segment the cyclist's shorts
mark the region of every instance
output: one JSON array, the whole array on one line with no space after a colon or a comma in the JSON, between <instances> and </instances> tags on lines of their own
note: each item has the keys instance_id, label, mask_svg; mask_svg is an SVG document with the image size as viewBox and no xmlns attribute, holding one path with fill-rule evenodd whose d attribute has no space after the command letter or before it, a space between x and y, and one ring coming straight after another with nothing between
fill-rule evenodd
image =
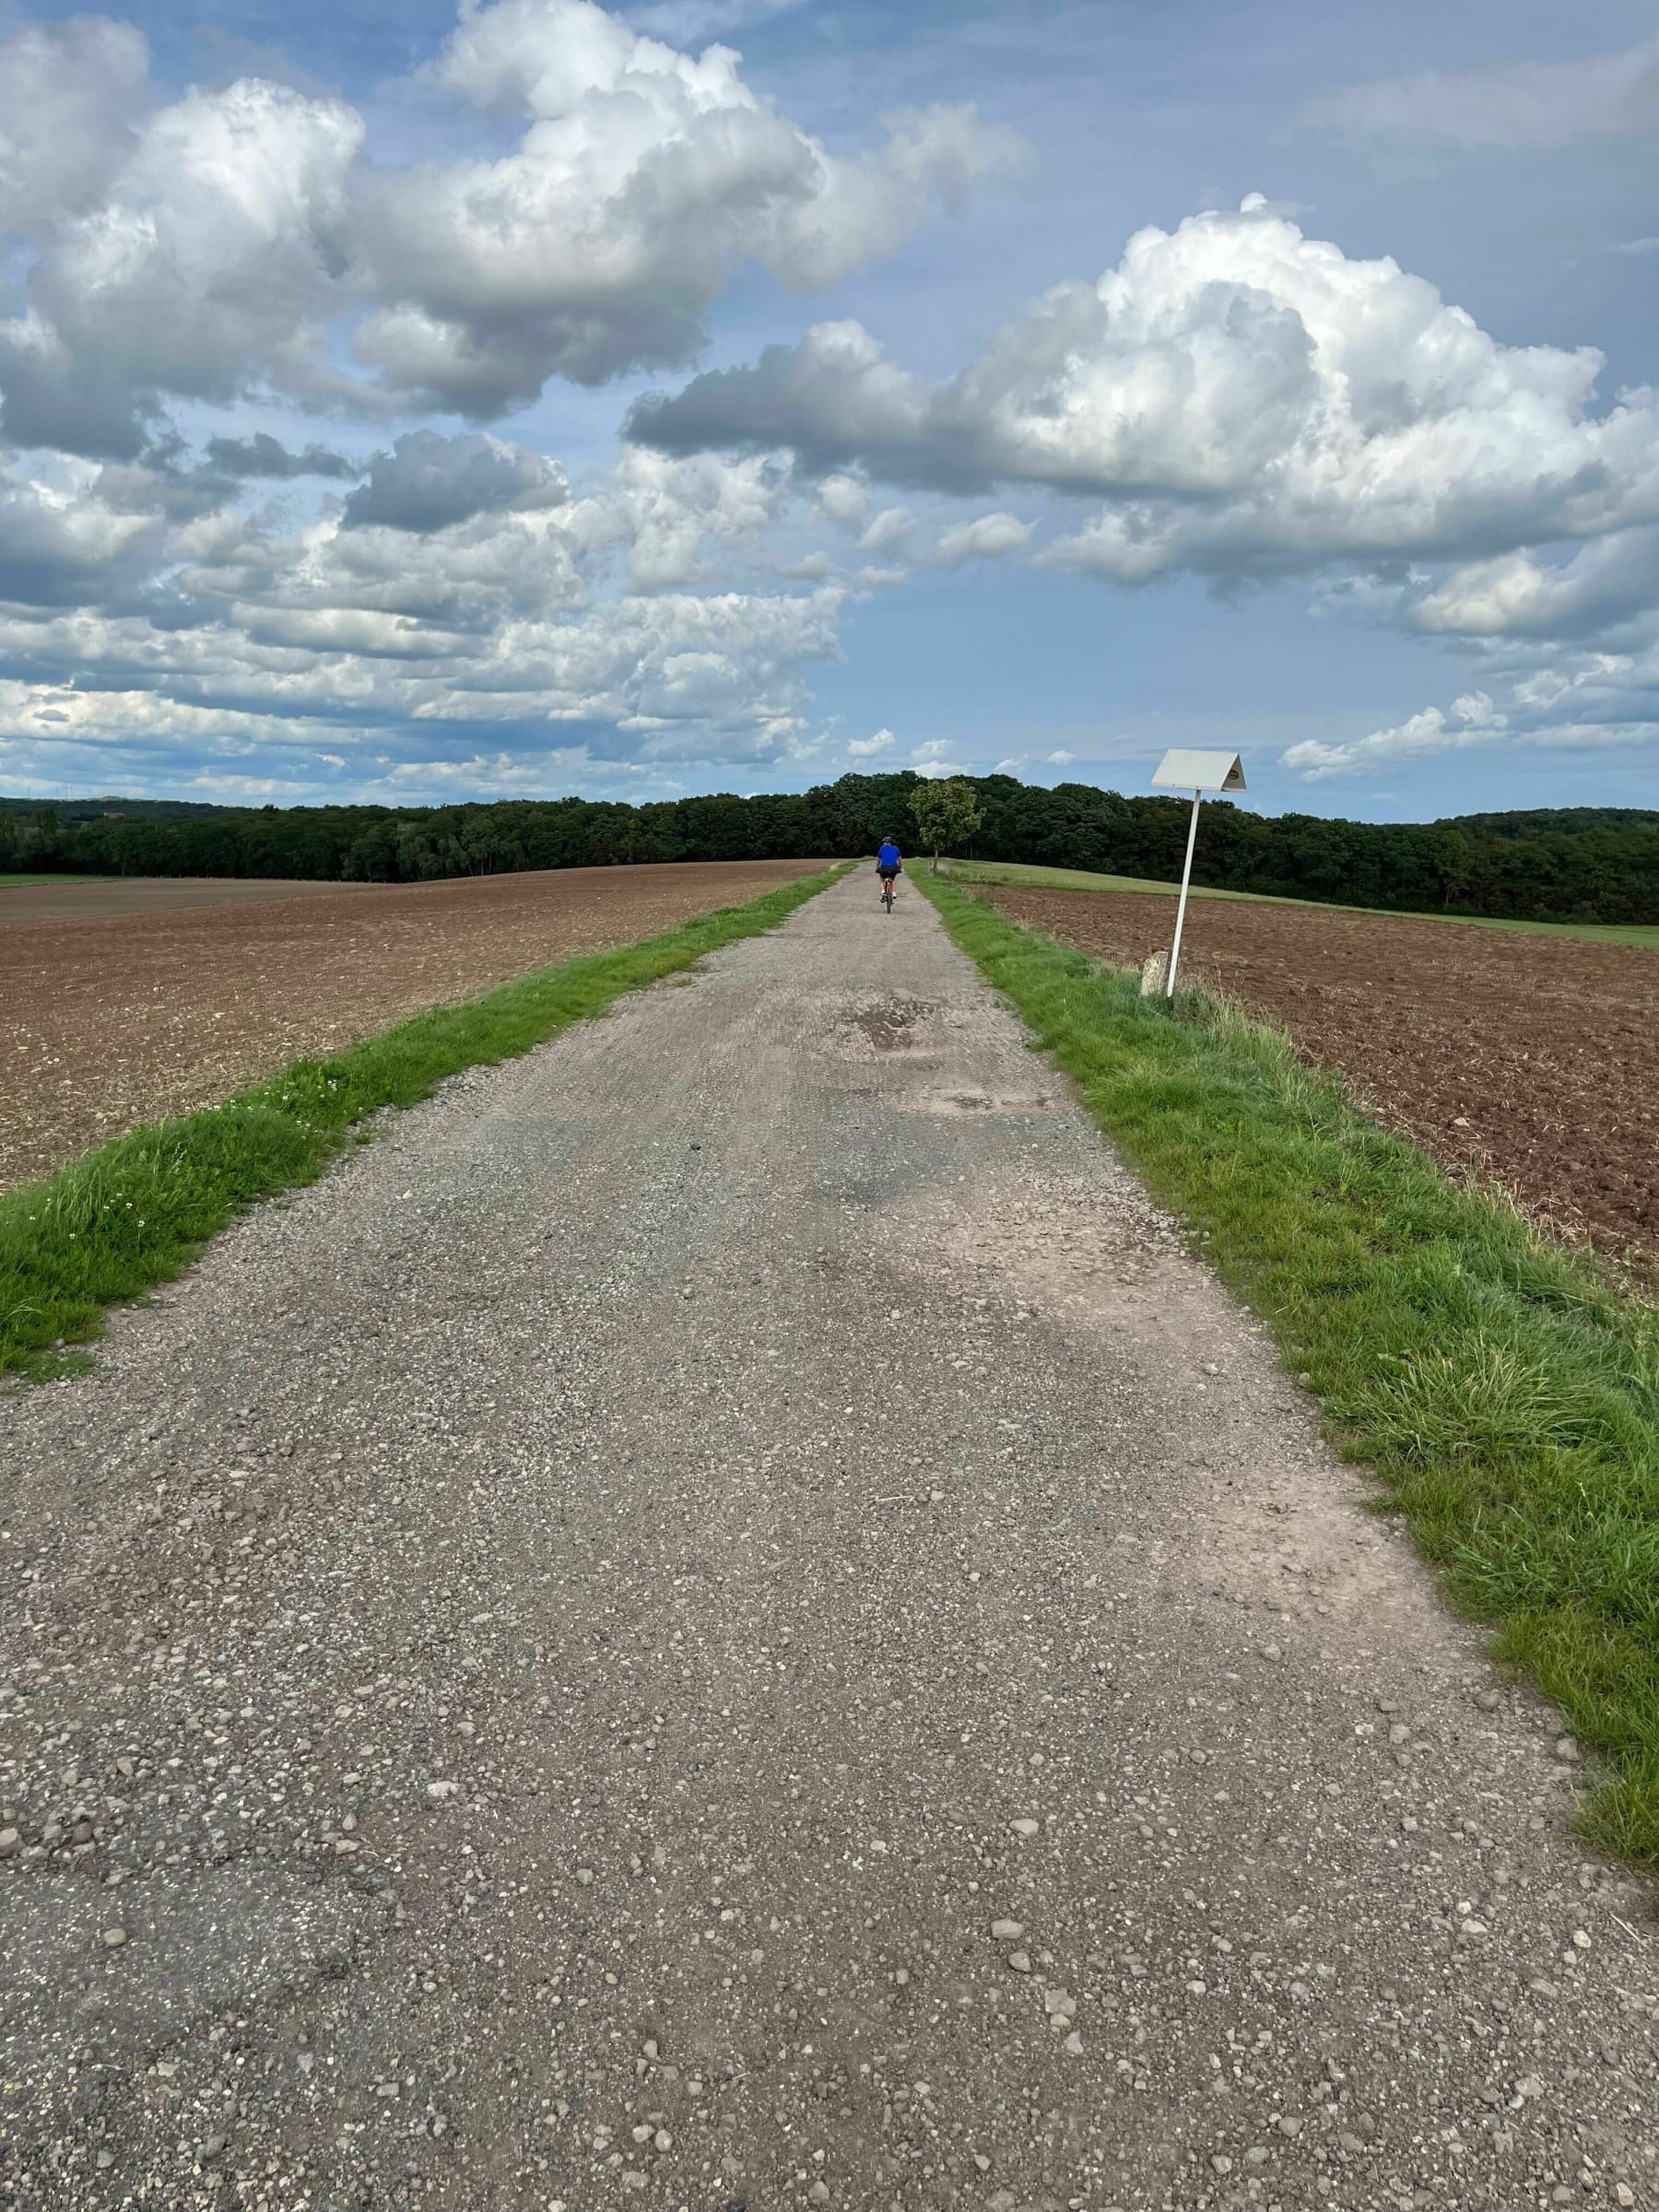
<instances>
[{"instance_id":1,"label":"cyclist's shorts","mask_svg":"<svg viewBox=\"0 0 1659 2212\"><path fill-rule=\"evenodd\" d=\"M883 881L893 881L900 871L896 865L892 867L879 867L877 873Z\"/></svg>"}]
</instances>

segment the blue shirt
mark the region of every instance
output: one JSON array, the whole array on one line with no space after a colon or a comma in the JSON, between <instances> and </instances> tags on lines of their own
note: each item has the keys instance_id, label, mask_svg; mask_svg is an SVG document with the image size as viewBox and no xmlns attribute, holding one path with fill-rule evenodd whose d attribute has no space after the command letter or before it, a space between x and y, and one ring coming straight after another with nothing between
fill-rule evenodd
<instances>
[{"instance_id":1,"label":"blue shirt","mask_svg":"<svg viewBox=\"0 0 1659 2212\"><path fill-rule=\"evenodd\" d=\"M901 857L898 847L889 841L882 843L877 855L877 868L899 867L901 864Z\"/></svg>"}]
</instances>

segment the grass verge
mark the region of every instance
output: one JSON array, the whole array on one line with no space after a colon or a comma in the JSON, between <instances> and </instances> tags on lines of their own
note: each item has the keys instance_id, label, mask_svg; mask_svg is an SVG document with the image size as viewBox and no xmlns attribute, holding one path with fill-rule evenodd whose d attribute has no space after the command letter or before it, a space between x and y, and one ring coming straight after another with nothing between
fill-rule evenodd
<instances>
[{"instance_id":1,"label":"grass verge","mask_svg":"<svg viewBox=\"0 0 1659 2212\"><path fill-rule=\"evenodd\" d=\"M1288 1039L1198 994L1170 1009L1139 997L1137 982L1018 926L947 880L917 877L951 934L1078 1087L1085 1104L1160 1202L1209 1237L1205 1250L1225 1279L1274 1329L1285 1359L1323 1399L1326 1433L1347 1456L1371 1463L1462 1608L1496 1628L1495 1655L1525 1670L1565 1712L1588 1758L1583 1828L1611 1851L1659 1871L1659 1311L1619 1290L1591 1260L1550 1245L1501 1204L1455 1187L1422 1152L1375 1126L1351 1104L1337 1079L1308 1066Z\"/></svg>"},{"instance_id":2,"label":"grass verge","mask_svg":"<svg viewBox=\"0 0 1659 2212\"><path fill-rule=\"evenodd\" d=\"M1659 925L1560 923L1441 912L1371 909L1194 885L1191 893L1193 899L1288 907L1340 915L1370 915L1387 920L1417 921L1659 949ZM988 883L1018 888L1124 892L1177 897L1179 882L1130 877L1027 864L952 860L941 861L941 869L959 883Z\"/></svg>"},{"instance_id":3,"label":"grass verge","mask_svg":"<svg viewBox=\"0 0 1659 2212\"><path fill-rule=\"evenodd\" d=\"M793 882L742 906L721 910L631 946L549 966L459 1006L433 1010L325 1059L296 1062L269 1081L211 1109L135 1131L96 1150L50 1179L0 1197L0 1371L44 1379L71 1366L53 1348L93 1339L106 1310L176 1276L210 1237L250 1203L313 1180L359 1124L382 1107L410 1107L462 1068L521 1055L571 1024L604 1011L618 996L684 970L727 944L770 930L844 871L836 868Z\"/></svg>"}]
</instances>

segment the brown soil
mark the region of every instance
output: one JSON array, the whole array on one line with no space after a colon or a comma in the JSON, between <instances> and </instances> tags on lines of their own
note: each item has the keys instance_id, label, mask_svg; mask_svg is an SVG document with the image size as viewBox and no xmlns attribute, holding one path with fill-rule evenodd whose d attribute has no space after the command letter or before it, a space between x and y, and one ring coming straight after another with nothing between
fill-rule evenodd
<instances>
[{"instance_id":1,"label":"brown soil","mask_svg":"<svg viewBox=\"0 0 1659 2212\"><path fill-rule=\"evenodd\" d=\"M271 904L300 897L361 895L375 887L301 880L274 879L132 877L99 879L64 877L11 884L0 877L0 926L48 923L74 923L168 909Z\"/></svg>"},{"instance_id":2,"label":"brown soil","mask_svg":"<svg viewBox=\"0 0 1659 2212\"><path fill-rule=\"evenodd\" d=\"M149 903L155 884L96 882L19 888L6 894L8 916L18 900L38 900L50 919L11 919L0 930L0 1006L6 1008L0 1091L0 1189L34 1179L137 1124L215 1103L296 1058L326 1053L433 1006L457 1003L559 959L621 947L717 908L747 900L826 864L772 861L535 872L406 887L288 886L277 899L250 899L246 883L206 886L198 880L164 887L182 896L165 908Z\"/></svg>"},{"instance_id":3,"label":"brown soil","mask_svg":"<svg viewBox=\"0 0 1659 2212\"><path fill-rule=\"evenodd\" d=\"M1182 976L1223 990L1286 1029L1309 1056L1341 1070L1378 1120L1412 1137L1458 1174L1500 1183L1547 1227L1653 1265L1659 1257L1659 958L1648 950L1480 928L1311 909L1205 900L1188 908ZM1136 964L1170 942L1173 901L1141 895L985 888L982 894L1008 917L1118 964Z\"/></svg>"}]
</instances>

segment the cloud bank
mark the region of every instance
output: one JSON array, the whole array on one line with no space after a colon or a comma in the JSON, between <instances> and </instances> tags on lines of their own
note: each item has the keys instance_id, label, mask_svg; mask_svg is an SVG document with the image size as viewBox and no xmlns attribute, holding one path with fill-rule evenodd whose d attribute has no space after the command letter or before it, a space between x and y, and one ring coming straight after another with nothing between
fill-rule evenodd
<instances>
[{"instance_id":1,"label":"cloud bank","mask_svg":"<svg viewBox=\"0 0 1659 2212\"><path fill-rule=\"evenodd\" d=\"M133 28L96 17L18 29L0 42L0 225L30 253L17 310L0 321L0 418L10 440L103 457L136 455L166 404L274 390L311 403L444 409L485 420L534 399L552 376L596 384L634 366L686 362L703 342L707 315L738 264L753 262L802 290L830 283L895 248L925 220L1020 166L1021 142L964 106L896 112L874 150L838 158L749 88L729 49L684 54L585 0L499 0L467 8L425 78L457 107L502 118L518 140L502 157L378 167L369 157L366 120L349 102L251 77L160 103L149 89L145 42ZM329 324L353 318L347 355L328 342Z\"/></svg>"},{"instance_id":2,"label":"cloud bank","mask_svg":"<svg viewBox=\"0 0 1659 2212\"><path fill-rule=\"evenodd\" d=\"M724 295L759 277L794 295L832 288L1021 169L1021 141L966 106L900 109L833 150L756 87L722 33L790 10L789 0L648 0L626 17L584 0L471 0L399 98L429 122L428 159L387 149L383 109L257 71L179 90L158 84L139 32L103 16L11 25L0 47L0 758L8 782L95 781L88 757L210 756L218 786L308 791L333 775L413 790L465 771L512 789L552 759L602 782L716 763L874 760L898 745L888 728L834 747L813 731L809 671L838 654L845 611L861 596L1007 561L1135 588L1189 574L1230 592L1294 577L1464 656L1450 700L1357 737L1291 747L1286 769L1316 780L1484 745L1645 743L1659 664L1659 394L1606 390L1597 350L1505 343L1394 259L1352 257L1260 200L1134 234L1114 266L1030 300L952 373L923 378L857 319L821 320L742 365L690 374ZM1585 61L1352 88L1319 111L1345 129L1534 148L1644 128L1653 116L1659 45ZM591 387L647 368L680 384L633 407L614 461L581 468L502 428L557 380ZM950 772L933 740L912 755L923 773Z\"/></svg>"},{"instance_id":3,"label":"cloud bank","mask_svg":"<svg viewBox=\"0 0 1659 2212\"><path fill-rule=\"evenodd\" d=\"M1228 588L1290 576L1357 583L1385 618L1410 631L1512 653L1504 707L1482 688L1347 744L1304 743L1281 756L1290 773L1316 780L1498 743L1594 747L1654 740L1650 649L1659 635L1659 394L1647 387L1600 396L1598 351L1505 345L1393 259L1355 260L1253 197L1235 212L1193 216L1172 231L1143 229L1099 281L1059 284L1014 318L948 382L924 384L857 322L823 324L745 367L709 372L634 407L632 434L667 453L782 453L822 480L830 512L849 512L877 482L952 501L1009 488L1046 501L1046 528L1001 510L947 524L934 547L936 565L1018 558L1134 587L1185 571Z\"/></svg>"},{"instance_id":4,"label":"cloud bank","mask_svg":"<svg viewBox=\"0 0 1659 2212\"><path fill-rule=\"evenodd\" d=\"M557 457L485 429L560 378L594 385L635 366L690 360L721 293L747 265L801 292L840 280L1022 165L1022 143L965 106L901 110L872 127L866 147L834 153L747 82L735 53L676 49L782 8L778 0L665 0L631 23L587 0L466 0L450 35L406 90L441 121L432 139L496 148L412 162L378 157L366 113L328 90L252 74L170 94L154 84L143 36L101 16L11 27L0 49L0 760L10 782L61 777L103 746L206 751L222 789L276 747L288 793L346 763L357 782L398 773L445 723L495 725L505 736L488 759L559 757L601 777L699 758L764 760L805 743L806 668L834 653L849 586L794 519L816 506L777 465L628 449L574 486ZM350 426L362 460L317 437L246 424L251 406L279 426L327 414ZM871 538L892 557L900 537L889 516ZM180 426L207 418L196 453Z\"/></svg>"},{"instance_id":5,"label":"cloud bank","mask_svg":"<svg viewBox=\"0 0 1659 2212\"><path fill-rule=\"evenodd\" d=\"M1236 213L1193 216L1172 232L1146 229L1099 282L1058 285L1009 324L947 385L924 387L855 322L817 325L795 347L770 347L753 366L701 374L677 394L636 406L632 434L668 452L788 450L808 470L859 470L888 482L963 495L1017 485L1103 502L1089 520L1047 545L1043 559L1134 584L1180 569L1231 578L1305 571L1332 564L1477 557L1558 537L1585 537L1659 519L1659 397L1641 390L1592 412L1601 358L1594 350L1506 347L1393 260L1354 260L1253 201Z\"/></svg>"}]
</instances>

